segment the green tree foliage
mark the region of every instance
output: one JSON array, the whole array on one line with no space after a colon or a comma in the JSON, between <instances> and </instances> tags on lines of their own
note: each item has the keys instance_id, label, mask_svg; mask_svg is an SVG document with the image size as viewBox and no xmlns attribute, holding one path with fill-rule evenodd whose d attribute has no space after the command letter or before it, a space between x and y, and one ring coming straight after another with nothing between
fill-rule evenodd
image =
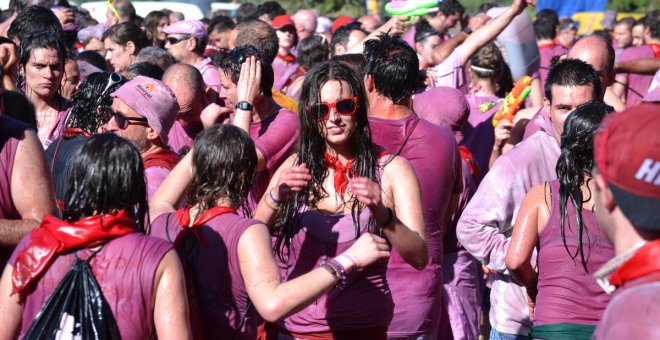
<instances>
[{"instance_id":1,"label":"green tree foliage","mask_svg":"<svg viewBox=\"0 0 660 340\"><path fill-rule=\"evenodd\" d=\"M650 7L658 8L658 0L608 0L608 9L615 10L619 12L644 12L654 9Z\"/></svg>"}]
</instances>

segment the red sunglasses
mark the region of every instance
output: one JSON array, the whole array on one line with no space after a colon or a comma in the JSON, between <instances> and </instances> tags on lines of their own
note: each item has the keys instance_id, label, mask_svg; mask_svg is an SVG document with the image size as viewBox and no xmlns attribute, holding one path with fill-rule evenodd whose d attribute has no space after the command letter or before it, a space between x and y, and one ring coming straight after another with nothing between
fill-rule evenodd
<instances>
[{"instance_id":1,"label":"red sunglasses","mask_svg":"<svg viewBox=\"0 0 660 340\"><path fill-rule=\"evenodd\" d=\"M314 104L310 106L306 106L307 111L314 112L319 120L325 120L329 119L330 112L333 107L336 112L343 116L348 116L352 115L356 112L357 106L358 97L356 96L352 98L341 99L335 102L331 103L322 102Z\"/></svg>"}]
</instances>

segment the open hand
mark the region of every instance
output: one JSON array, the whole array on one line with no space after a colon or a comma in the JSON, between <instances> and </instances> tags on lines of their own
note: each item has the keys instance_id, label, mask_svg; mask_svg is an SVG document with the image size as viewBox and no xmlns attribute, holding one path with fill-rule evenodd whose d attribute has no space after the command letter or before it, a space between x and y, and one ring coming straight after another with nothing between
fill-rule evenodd
<instances>
[{"instance_id":1,"label":"open hand","mask_svg":"<svg viewBox=\"0 0 660 340\"><path fill-rule=\"evenodd\" d=\"M299 192L303 190L311 179L311 175L305 163L285 169L280 173L277 184L277 197L274 198L279 201L286 201L292 193Z\"/></svg>"},{"instance_id":2,"label":"open hand","mask_svg":"<svg viewBox=\"0 0 660 340\"><path fill-rule=\"evenodd\" d=\"M249 56L241 66L240 76L237 85L237 97L238 101L246 101L253 105L256 97L261 91L261 63L255 56Z\"/></svg>"}]
</instances>

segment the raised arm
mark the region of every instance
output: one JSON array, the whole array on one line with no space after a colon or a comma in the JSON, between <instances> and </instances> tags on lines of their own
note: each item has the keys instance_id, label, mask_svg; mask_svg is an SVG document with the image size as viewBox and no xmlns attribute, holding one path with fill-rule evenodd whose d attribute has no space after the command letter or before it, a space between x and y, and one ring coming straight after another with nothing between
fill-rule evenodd
<instances>
[{"instance_id":1,"label":"raised arm","mask_svg":"<svg viewBox=\"0 0 660 340\"><path fill-rule=\"evenodd\" d=\"M379 28L370 34L364 39L360 43L356 44L346 51L345 54L362 54L364 51L364 42L369 40L376 39L380 34L385 33L391 35L401 35L406 31L407 27L405 23L408 17L393 17Z\"/></svg>"},{"instance_id":2,"label":"raised arm","mask_svg":"<svg viewBox=\"0 0 660 340\"><path fill-rule=\"evenodd\" d=\"M187 153L185 157L180 161L170 173L153 196L149 204L149 210L150 222L153 222L159 216L166 213L174 212L182 198L188 186L192 180L192 157L193 151Z\"/></svg>"},{"instance_id":3,"label":"raised arm","mask_svg":"<svg viewBox=\"0 0 660 340\"><path fill-rule=\"evenodd\" d=\"M515 17L519 14L529 5L533 6L536 0L514 0L513 4L504 12L483 27L475 31L465 40L461 46L461 59L462 65L465 65L478 50L497 37L511 22Z\"/></svg>"},{"instance_id":4,"label":"raised arm","mask_svg":"<svg viewBox=\"0 0 660 340\"><path fill-rule=\"evenodd\" d=\"M367 205L376 221L382 226L384 234L404 260L419 271L424 268L428 262L428 252L421 200L421 192L416 174L408 162L404 158L396 156L383 168L382 185L382 191L378 184L366 178L354 178L350 185L350 189L359 201Z\"/></svg>"},{"instance_id":5,"label":"raised arm","mask_svg":"<svg viewBox=\"0 0 660 340\"><path fill-rule=\"evenodd\" d=\"M271 237L265 225L257 224L247 229L241 237L238 244L238 253L241 273L250 299L261 316L267 321L276 322L302 309L313 302L335 285L336 277L324 268L318 267L306 274L281 284L280 273L271 251ZM334 258L349 272L362 269L377 261L387 260L390 254L385 240L372 234L364 233L348 250Z\"/></svg>"},{"instance_id":6,"label":"raised arm","mask_svg":"<svg viewBox=\"0 0 660 340\"><path fill-rule=\"evenodd\" d=\"M25 130L23 137L19 142L16 150L11 179L11 198L17 211L22 219L16 220L0 219L0 246L10 248L16 246L23 236L34 228L38 227L45 214L58 215L51 179L43 149L35 133L30 130Z\"/></svg>"}]
</instances>

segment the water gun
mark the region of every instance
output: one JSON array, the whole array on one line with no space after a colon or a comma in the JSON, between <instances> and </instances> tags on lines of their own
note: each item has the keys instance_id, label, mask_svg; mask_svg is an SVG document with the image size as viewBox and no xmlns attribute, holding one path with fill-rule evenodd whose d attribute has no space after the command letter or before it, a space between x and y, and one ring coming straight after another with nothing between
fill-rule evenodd
<instances>
[{"instance_id":1,"label":"water gun","mask_svg":"<svg viewBox=\"0 0 660 340\"><path fill-rule=\"evenodd\" d=\"M438 12L438 4L442 2L442 0L393 0L385 5L385 11L393 16L404 16L410 18L408 22L412 21L415 16L423 16L431 12Z\"/></svg>"},{"instance_id":2,"label":"water gun","mask_svg":"<svg viewBox=\"0 0 660 340\"><path fill-rule=\"evenodd\" d=\"M504 101L492 119L493 126L496 127L499 123L501 121L505 119L513 122L514 117L519 109L521 105L530 93L531 91L531 84L532 80L530 76L523 75L516 83L511 91L506 97Z\"/></svg>"}]
</instances>

